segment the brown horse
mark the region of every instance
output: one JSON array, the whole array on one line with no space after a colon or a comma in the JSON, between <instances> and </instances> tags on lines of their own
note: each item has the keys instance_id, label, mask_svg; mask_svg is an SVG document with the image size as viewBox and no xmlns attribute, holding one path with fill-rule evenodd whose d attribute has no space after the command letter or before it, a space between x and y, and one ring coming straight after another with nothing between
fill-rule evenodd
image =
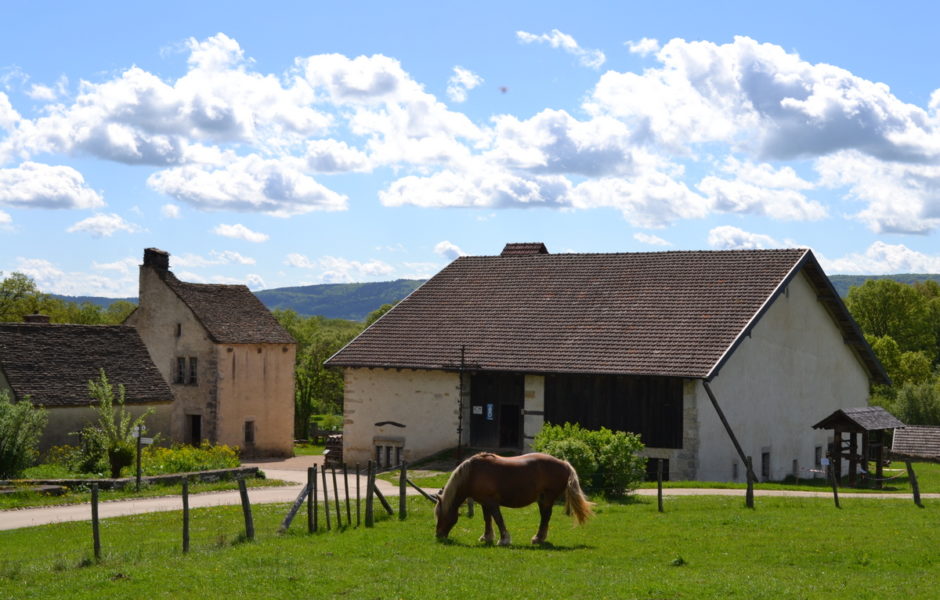
<instances>
[{"instance_id":1,"label":"brown horse","mask_svg":"<svg viewBox=\"0 0 940 600\"><path fill-rule=\"evenodd\" d=\"M565 492L565 514L573 514L578 524L582 524L593 514L592 505L582 493L576 471L567 462L545 454L535 453L506 458L489 453L480 453L462 462L451 475L444 489L440 492L435 510L438 538L446 538L458 519L458 508L468 498L475 500L482 508L485 521L485 531L480 540L489 543L493 541L492 520L495 520L500 532L499 545L509 545L511 540L500 511L500 506L516 508L538 502L541 519L539 530L531 541L536 544L545 541L554 501Z\"/></svg>"}]
</instances>

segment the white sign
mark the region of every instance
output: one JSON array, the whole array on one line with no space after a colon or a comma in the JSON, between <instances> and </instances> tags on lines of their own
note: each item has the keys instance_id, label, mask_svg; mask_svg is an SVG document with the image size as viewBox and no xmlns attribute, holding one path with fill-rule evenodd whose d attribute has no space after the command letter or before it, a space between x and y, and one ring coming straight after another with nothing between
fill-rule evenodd
<instances>
[{"instance_id":1,"label":"white sign","mask_svg":"<svg viewBox=\"0 0 940 600\"><path fill-rule=\"evenodd\" d=\"M140 439L141 443L145 445L149 445L154 443L154 438L143 437L141 438Z\"/></svg>"},{"instance_id":2,"label":"white sign","mask_svg":"<svg viewBox=\"0 0 940 600\"><path fill-rule=\"evenodd\" d=\"M483 406L479 405L475 406L473 406L472 409L473 414L478 415L482 415L483 413Z\"/></svg>"}]
</instances>

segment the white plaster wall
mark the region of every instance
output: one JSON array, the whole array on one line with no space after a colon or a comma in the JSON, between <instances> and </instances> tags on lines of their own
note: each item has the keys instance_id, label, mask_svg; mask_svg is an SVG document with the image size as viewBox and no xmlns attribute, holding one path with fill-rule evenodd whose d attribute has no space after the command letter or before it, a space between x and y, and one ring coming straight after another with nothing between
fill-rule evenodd
<instances>
[{"instance_id":1,"label":"white plaster wall","mask_svg":"<svg viewBox=\"0 0 940 600\"><path fill-rule=\"evenodd\" d=\"M780 295L725 364L711 386L746 455L751 455L754 472L760 479L762 450L769 449L771 459L770 480L779 480L792 473L792 461L797 459L802 478L812 476L805 470L813 467L815 446L826 446L828 432L812 430L812 425L837 409L867 405L869 382L867 373L850 348L843 341L842 333L831 319L804 275L800 272L790 284L787 293ZM733 465L740 460L702 385L698 382L691 400L698 406L698 441L697 480L732 481ZM739 463L737 481L745 481L744 466Z\"/></svg>"},{"instance_id":2,"label":"white plaster wall","mask_svg":"<svg viewBox=\"0 0 940 600\"><path fill-rule=\"evenodd\" d=\"M545 378L541 375L525 375L524 384L524 405L523 434L524 452L531 452L533 438L537 435L544 425L544 410Z\"/></svg>"},{"instance_id":3,"label":"white plaster wall","mask_svg":"<svg viewBox=\"0 0 940 600\"><path fill-rule=\"evenodd\" d=\"M344 373L345 386L344 401L344 462L363 464L374 457L373 439L377 437L404 438L402 459L411 461L427 456L444 449L456 446L457 438L460 374L452 372L437 371L353 368L345 368ZM375 422L393 421L406 425L402 429L391 425L376 427ZM466 420L464 426L465 433L469 424Z\"/></svg>"},{"instance_id":4,"label":"white plaster wall","mask_svg":"<svg viewBox=\"0 0 940 600\"><path fill-rule=\"evenodd\" d=\"M218 346L216 360L218 367L218 417L217 442L241 447L245 456L290 456L293 452L294 386L294 364L296 348L293 344L235 344ZM246 445L244 435L245 421L254 421L255 442L253 446Z\"/></svg>"}]
</instances>

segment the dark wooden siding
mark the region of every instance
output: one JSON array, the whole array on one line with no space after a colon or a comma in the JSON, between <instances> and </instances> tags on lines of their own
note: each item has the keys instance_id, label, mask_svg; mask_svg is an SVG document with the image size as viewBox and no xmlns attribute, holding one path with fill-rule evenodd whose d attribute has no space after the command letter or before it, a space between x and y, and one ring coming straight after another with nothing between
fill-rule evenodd
<instances>
[{"instance_id":1,"label":"dark wooden siding","mask_svg":"<svg viewBox=\"0 0 940 600\"><path fill-rule=\"evenodd\" d=\"M682 448L683 392L682 378L642 376L565 375L545 376L545 421L552 424L577 423L588 429L597 429L601 427L638 433L646 446L660 448Z\"/></svg>"}]
</instances>

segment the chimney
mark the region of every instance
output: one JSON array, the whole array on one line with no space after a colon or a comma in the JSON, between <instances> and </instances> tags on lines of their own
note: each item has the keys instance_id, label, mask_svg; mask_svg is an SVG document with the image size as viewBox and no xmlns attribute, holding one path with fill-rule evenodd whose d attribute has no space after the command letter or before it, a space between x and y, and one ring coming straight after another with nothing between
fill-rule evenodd
<instances>
[{"instance_id":1,"label":"chimney","mask_svg":"<svg viewBox=\"0 0 940 600\"><path fill-rule=\"evenodd\" d=\"M543 242L531 242L529 243L507 243L504 248L500 256L523 256L545 254L550 254Z\"/></svg>"},{"instance_id":2,"label":"chimney","mask_svg":"<svg viewBox=\"0 0 940 600\"><path fill-rule=\"evenodd\" d=\"M160 271L169 271L169 253L165 251L155 248L146 248L144 252L144 261L143 266L148 266Z\"/></svg>"},{"instance_id":3,"label":"chimney","mask_svg":"<svg viewBox=\"0 0 940 600\"><path fill-rule=\"evenodd\" d=\"M35 323L46 324L50 323L50 316L45 314L33 313L34 314L25 315L23 316L24 323Z\"/></svg>"}]
</instances>

